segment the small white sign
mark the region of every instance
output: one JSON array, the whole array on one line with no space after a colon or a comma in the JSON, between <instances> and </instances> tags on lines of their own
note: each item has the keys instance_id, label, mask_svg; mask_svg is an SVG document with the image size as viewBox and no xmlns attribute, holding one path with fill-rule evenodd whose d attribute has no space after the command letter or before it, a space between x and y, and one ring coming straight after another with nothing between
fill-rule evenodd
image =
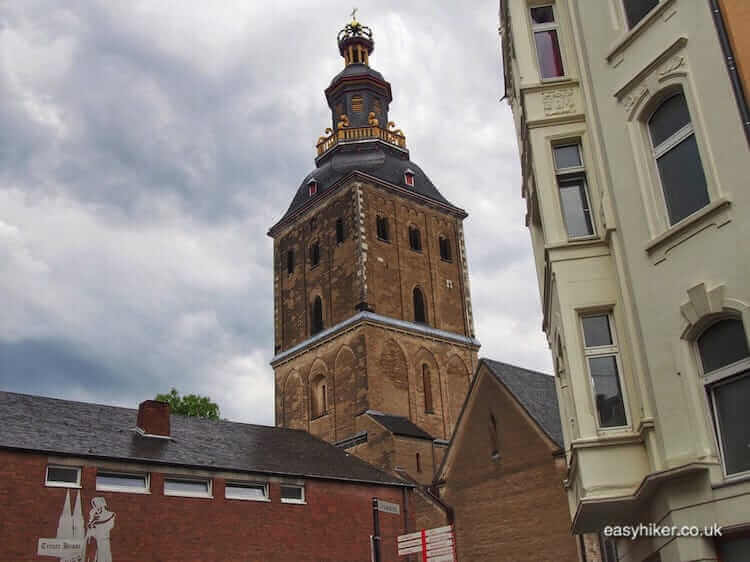
<instances>
[{"instance_id":1,"label":"small white sign","mask_svg":"<svg viewBox=\"0 0 750 562\"><path fill-rule=\"evenodd\" d=\"M378 499L377 501L378 511L387 513L396 514L396 515L400 514L400 508L399 504L393 503Z\"/></svg>"},{"instance_id":2,"label":"small white sign","mask_svg":"<svg viewBox=\"0 0 750 562\"><path fill-rule=\"evenodd\" d=\"M82 555L84 544L82 540L72 539L44 538L38 539L38 547L37 554L41 556L52 556L60 558L70 558Z\"/></svg>"}]
</instances>

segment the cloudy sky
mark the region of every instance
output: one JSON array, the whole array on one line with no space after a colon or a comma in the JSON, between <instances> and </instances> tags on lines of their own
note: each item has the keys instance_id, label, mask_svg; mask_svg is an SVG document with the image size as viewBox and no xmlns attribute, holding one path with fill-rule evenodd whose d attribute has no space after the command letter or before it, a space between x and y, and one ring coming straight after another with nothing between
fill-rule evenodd
<instances>
[{"instance_id":1,"label":"cloudy sky","mask_svg":"<svg viewBox=\"0 0 750 562\"><path fill-rule=\"evenodd\" d=\"M313 167L314 143L331 119L322 91L343 65L334 40L353 6L340 2L206 0L6 0L0 3L0 389L131 406L171 387L212 396L228 419L273 424L271 241L265 232L285 211L299 182ZM496 0L458 2L359 0L359 20L372 27L377 45L370 63L392 83L394 98L389 115L405 133L412 156L448 199L467 210L466 233L477 332L484 356L550 372L550 359L542 333L538 292L520 192L520 175L510 112L503 101Z\"/></svg>"}]
</instances>

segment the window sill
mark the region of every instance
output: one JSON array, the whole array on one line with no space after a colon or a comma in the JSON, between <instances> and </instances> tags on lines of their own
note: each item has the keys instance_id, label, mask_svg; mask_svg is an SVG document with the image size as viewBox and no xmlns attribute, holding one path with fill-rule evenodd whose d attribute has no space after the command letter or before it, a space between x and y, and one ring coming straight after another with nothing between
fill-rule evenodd
<instances>
[{"instance_id":1,"label":"window sill","mask_svg":"<svg viewBox=\"0 0 750 562\"><path fill-rule=\"evenodd\" d=\"M119 488L113 487L96 487L96 492L121 493L125 493L147 495L151 495L151 490L135 489Z\"/></svg>"},{"instance_id":2,"label":"window sill","mask_svg":"<svg viewBox=\"0 0 750 562\"><path fill-rule=\"evenodd\" d=\"M281 503L288 504L305 505L307 502L305 500L301 500L289 499L282 498Z\"/></svg>"},{"instance_id":3,"label":"window sill","mask_svg":"<svg viewBox=\"0 0 750 562\"><path fill-rule=\"evenodd\" d=\"M269 498L249 498L231 497L225 496L226 501L227 500L234 501L246 501L266 503L271 503L271 499Z\"/></svg>"},{"instance_id":4,"label":"window sill","mask_svg":"<svg viewBox=\"0 0 750 562\"><path fill-rule=\"evenodd\" d=\"M410 247L410 251L411 251L418 254L422 254L424 252L420 249L415 249Z\"/></svg>"},{"instance_id":5,"label":"window sill","mask_svg":"<svg viewBox=\"0 0 750 562\"><path fill-rule=\"evenodd\" d=\"M60 488L78 489L82 489L82 486L79 484L54 483L51 482L45 482L45 487Z\"/></svg>"},{"instance_id":6,"label":"window sill","mask_svg":"<svg viewBox=\"0 0 750 562\"><path fill-rule=\"evenodd\" d=\"M453 260L452 259L448 259L441 257L440 260L445 263L452 264L453 262Z\"/></svg>"},{"instance_id":7,"label":"window sill","mask_svg":"<svg viewBox=\"0 0 750 562\"><path fill-rule=\"evenodd\" d=\"M389 244L391 243L391 240L389 239L382 238L378 236L376 239L380 242L381 242Z\"/></svg>"},{"instance_id":8,"label":"window sill","mask_svg":"<svg viewBox=\"0 0 750 562\"><path fill-rule=\"evenodd\" d=\"M311 421L315 421L326 417L330 413L326 412L312 417L311 416Z\"/></svg>"},{"instance_id":9,"label":"window sill","mask_svg":"<svg viewBox=\"0 0 750 562\"><path fill-rule=\"evenodd\" d=\"M662 248L668 243L673 241L676 243L682 242L675 239L682 237L683 240L695 234L707 226L706 220L726 209L731 205L731 201L726 198L719 198L706 206L671 226L666 231L652 239L645 245L645 251L649 254L653 254L657 249Z\"/></svg>"},{"instance_id":10,"label":"window sill","mask_svg":"<svg viewBox=\"0 0 750 562\"><path fill-rule=\"evenodd\" d=\"M614 63L613 59L619 54L631 43L639 36L643 33L646 28L665 11L667 7L674 3L674 0L661 0L660 3L638 22L634 27L630 29L614 43L606 57L606 61L611 65Z\"/></svg>"}]
</instances>

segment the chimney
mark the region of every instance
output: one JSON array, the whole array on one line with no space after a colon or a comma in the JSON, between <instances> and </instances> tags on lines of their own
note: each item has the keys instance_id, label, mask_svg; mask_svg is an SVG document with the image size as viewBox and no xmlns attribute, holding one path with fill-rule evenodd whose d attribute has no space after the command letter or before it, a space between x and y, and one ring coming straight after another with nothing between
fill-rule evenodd
<instances>
[{"instance_id":1,"label":"chimney","mask_svg":"<svg viewBox=\"0 0 750 562\"><path fill-rule=\"evenodd\" d=\"M170 408L168 403L152 400L145 400L139 406L137 420L137 429L144 434L149 436L170 437Z\"/></svg>"}]
</instances>

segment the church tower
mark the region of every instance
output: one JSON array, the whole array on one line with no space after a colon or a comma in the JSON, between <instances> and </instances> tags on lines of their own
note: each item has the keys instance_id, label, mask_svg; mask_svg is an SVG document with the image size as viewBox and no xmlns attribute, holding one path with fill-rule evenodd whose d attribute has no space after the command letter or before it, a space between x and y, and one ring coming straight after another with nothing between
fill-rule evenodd
<instances>
[{"instance_id":1,"label":"church tower","mask_svg":"<svg viewBox=\"0 0 750 562\"><path fill-rule=\"evenodd\" d=\"M354 19L338 34L338 47L346 65L324 92L333 118L316 144L315 169L304 178L284 216L268 230L274 241L274 267L275 385L276 425L303 429L323 439L352 449L353 453L388 470L413 464L394 457L416 457L416 467L407 471L426 474L417 480L429 481L432 472L420 468L420 454L375 444L373 436L382 428L416 441L429 439L429 445L449 439L455 425L476 364L479 345L474 334L462 222L468 214L445 199L423 171L410 158L404 133L388 120L392 86L369 64L374 46L371 30ZM427 468L437 463L433 449L421 455Z\"/></svg>"}]
</instances>

